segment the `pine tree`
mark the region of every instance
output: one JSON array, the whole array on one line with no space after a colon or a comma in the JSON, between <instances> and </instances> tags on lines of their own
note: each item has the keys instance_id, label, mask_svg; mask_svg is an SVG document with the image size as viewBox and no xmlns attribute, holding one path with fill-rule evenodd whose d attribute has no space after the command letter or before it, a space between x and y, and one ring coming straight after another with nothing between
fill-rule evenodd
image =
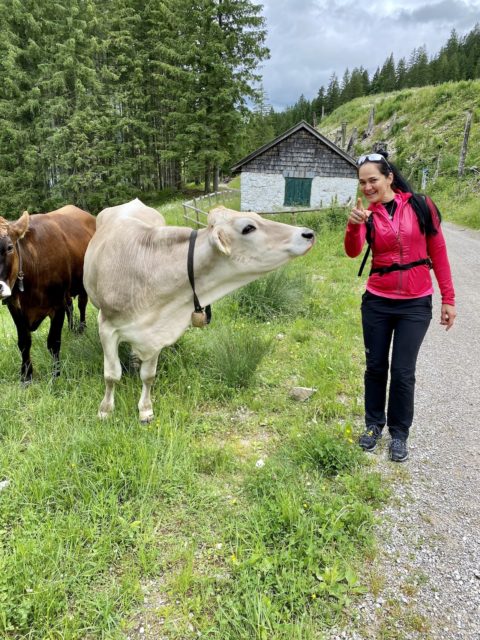
<instances>
[{"instance_id":1,"label":"pine tree","mask_svg":"<svg viewBox=\"0 0 480 640\"><path fill-rule=\"evenodd\" d=\"M388 92L393 91L396 87L397 82L394 58L392 53L387 59L384 63L379 74L378 78L378 82L379 90L383 92Z\"/></svg>"},{"instance_id":2,"label":"pine tree","mask_svg":"<svg viewBox=\"0 0 480 640\"><path fill-rule=\"evenodd\" d=\"M318 92L316 97L312 102L312 111L316 114L317 122L319 122L326 107L326 99L325 90L323 86L321 86Z\"/></svg>"},{"instance_id":3,"label":"pine tree","mask_svg":"<svg viewBox=\"0 0 480 640\"><path fill-rule=\"evenodd\" d=\"M365 86L365 75L366 71L362 67L358 68L354 68L351 75L350 82L350 95L352 99L366 95L368 90L368 86L369 85ZM367 77L368 79L368 72Z\"/></svg>"},{"instance_id":4,"label":"pine tree","mask_svg":"<svg viewBox=\"0 0 480 640\"><path fill-rule=\"evenodd\" d=\"M342 78L340 96L340 103L342 104L349 101L353 97L350 84L351 80L351 75L349 69L347 68L344 73Z\"/></svg>"},{"instance_id":5,"label":"pine tree","mask_svg":"<svg viewBox=\"0 0 480 640\"><path fill-rule=\"evenodd\" d=\"M402 89L406 86L407 72L407 67L405 58L402 57L399 61L397 66L396 73L396 85L395 85L397 89Z\"/></svg>"},{"instance_id":6,"label":"pine tree","mask_svg":"<svg viewBox=\"0 0 480 640\"><path fill-rule=\"evenodd\" d=\"M334 72L330 78L326 96L326 107L328 112L331 113L335 109L341 104L340 99L340 88L337 76Z\"/></svg>"},{"instance_id":7,"label":"pine tree","mask_svg":"<svg viewBox=\"0 0 480 640\"><path fill-rule=\"evenodd\" d=\"M381 91L380 73L380 69L378 66L371 80L370 86L369 93L373 94L378 93Z\"/></svg>"}]
</instances>

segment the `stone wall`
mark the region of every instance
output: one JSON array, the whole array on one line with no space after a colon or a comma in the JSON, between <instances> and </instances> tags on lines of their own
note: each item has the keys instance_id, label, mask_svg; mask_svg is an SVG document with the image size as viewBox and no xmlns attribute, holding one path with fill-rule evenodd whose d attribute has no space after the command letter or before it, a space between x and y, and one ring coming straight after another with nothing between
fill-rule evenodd
<instances>
[{"instance_id":1,"label":"stone wall","mask_svg":"<svg viewBox=\"0 0 480 640\"><path fill-rule=\"evenodd\" d=\"M285 194L285 177L308 177L310 176L292 176L290 172L288 176L281 174L251 172L243 170L241 174L241 211L280 211L290 209L283 206ZM314 177L312 183L311 202L310 207L313 209L328 206L336 199L339 204L345 204L349 199L353 202L356 196L358 183L355 170L355 177ZM305 207L297 207L304 209Z\"/></svg>"}]
</instances>

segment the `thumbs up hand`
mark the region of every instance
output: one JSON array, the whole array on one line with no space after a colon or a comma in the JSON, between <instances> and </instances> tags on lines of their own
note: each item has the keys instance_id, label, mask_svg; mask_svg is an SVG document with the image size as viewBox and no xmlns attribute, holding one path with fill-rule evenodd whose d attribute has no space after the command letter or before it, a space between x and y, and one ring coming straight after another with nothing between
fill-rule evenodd
<instances>
[{"instance_id":1,"label":"thumbs up hand","mask_svg":"<svg viewBox=\"0 0 480 640\"><path fill-rule=\"evenodd\" d=\"M348 221L350 223L356 224L360 224L366 221L371 214L371 212L363 207L362 199L359 197L357 200L356 206L353 208L349 216Z\"/></svg>"}]
</instances>

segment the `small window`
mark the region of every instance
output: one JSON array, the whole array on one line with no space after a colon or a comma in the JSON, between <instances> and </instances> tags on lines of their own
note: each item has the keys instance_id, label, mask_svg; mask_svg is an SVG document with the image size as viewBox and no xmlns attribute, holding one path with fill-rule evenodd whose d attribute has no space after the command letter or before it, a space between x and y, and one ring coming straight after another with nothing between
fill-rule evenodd
<instances>
[{"instance_id":1,"label":"small window","mask_svg":"<svg viewBox=\"0 0 480 640\"><path fill-rule=\"evenodd\" d=\"M285 191L284 206L310 206L312 178L285 178Z\"/></svg>"}]
</instances>

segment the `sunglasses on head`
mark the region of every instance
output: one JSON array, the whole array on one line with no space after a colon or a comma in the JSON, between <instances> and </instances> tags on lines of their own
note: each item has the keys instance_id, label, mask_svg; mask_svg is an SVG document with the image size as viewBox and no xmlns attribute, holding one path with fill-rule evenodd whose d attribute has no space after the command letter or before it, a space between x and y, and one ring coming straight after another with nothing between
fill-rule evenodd
<instances>
[{"instance_id":1,"label":"sunglasses on head","mask_svg":"<svg viewBox=\"0 0 480 640\"><path fill-rule=\"evenodd\" d=\"M357 167L359 167L365 162L384 162L391 171L392 169L388 163L386 158L380 153L369 153L364 156L360 156L357 161Z\"/></svg>"},{"instance_id":2,"label":"sunglasses on head","mask_svg":"<svg viewBox=\"0 0 480 640\"><path fill-rule=\"evenodd\" d=\"M358 158L357 162L357 166L361 166L364 163L369 161L374 162L384 162L391 171L391 168L388 162L384 156L378 153L373 153L371 154L363 155Z\"/></svg>"}]
</instances>

